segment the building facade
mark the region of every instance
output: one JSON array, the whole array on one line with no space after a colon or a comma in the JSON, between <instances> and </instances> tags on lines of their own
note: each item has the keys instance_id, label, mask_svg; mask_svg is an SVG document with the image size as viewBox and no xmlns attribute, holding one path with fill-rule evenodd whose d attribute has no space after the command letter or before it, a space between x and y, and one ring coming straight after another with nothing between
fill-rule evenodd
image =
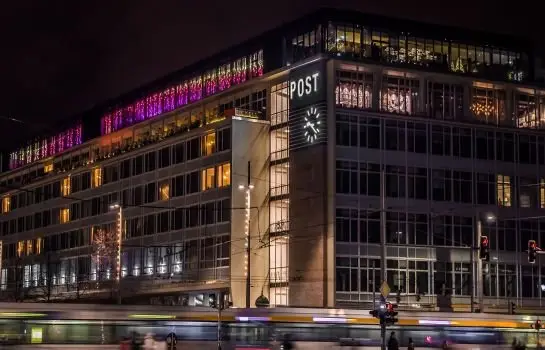
<instances>
[{"instance_id":1,"label":"building facade","mask_svg":"<svg viewBox=\"0 0 545 350\"><path fill-rule=\"evenodd\" d=\"M506 307L508 302L539 308L545 295L545 270L539 257L533 265L527 259L528 240L534 239L539 246L545 237L545 143L545 93L535 76L531 47L512 39L334 10L322 10L158 82L88 115L72 128L31 143L10 155L10 169L0 177L3 192L0 221L2 240L1 294L4 299L47 298L106 298L114 295L126 302L152 302L206 305L208 294L223 290L236 306L245 306L248 272L252 307L259 296L266 296L272 305L320 307L369 305L384 280L403 305L425 307L468 307L472 299L483 307ZM489 237L490 261L481 261L477 253L480 236Z\"/></svg>"}]
</instances>

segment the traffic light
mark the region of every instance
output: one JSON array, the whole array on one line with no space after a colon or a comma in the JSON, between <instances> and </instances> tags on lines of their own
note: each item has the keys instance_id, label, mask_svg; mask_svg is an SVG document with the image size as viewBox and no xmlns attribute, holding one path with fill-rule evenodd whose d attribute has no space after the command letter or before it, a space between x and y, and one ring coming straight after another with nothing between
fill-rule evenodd
<instances>
[{"instance_id":1,"label":"traffic light","mask_svg":"<svg viewBox=\"0 0 545 350\"><path fill-rule=\"evenodd\" d=\"M489 248L489 240L487 236L480 236L480 244L479 255L480 259L487 261L491 260L490 259Z\"/></svg>"},{"instance_id":2,"label":"traffic light","mask_svg":"<svg viewBox=\"0 0 545 350\"><path fill-rule=\"evenodd\" d=\"M398 312L394 309L398 306L390 303L386 303L386 310L384 320L385 324L392 325L398 322L398 317L397 319Z\"/></svg>"},{"instance_id":3,"label":"traffic light","mask_svg":"<svg viewBox=\"0 0 545 350\"><path fill-rule=\"evenodd\" d=\"M515 314L516 312L516 304L514 302L510 302L509 305L509 314Z\"/></svg>"},{"instance_id":4,"label":"traffic light","mask_svg":"<svg viewBox=\"0 0 545 350\"><path fill-rule=\"evenodd\" d=\"M537 248L536 241L534 240L529 240L528 243L528 262L533 264L534 263L535 263L537 252Z\"/></svg>"},{"instance_id":5,"label":"traffic light","mask_svg":"<svg viewBox=\"0 0 545 350\"><path fill-rule=\"evenodd\" d=\"M218 307L217 300L215 292L214 294L209 294L209 306L212 308L216 308Z\"/></svg>"}]
</instances>

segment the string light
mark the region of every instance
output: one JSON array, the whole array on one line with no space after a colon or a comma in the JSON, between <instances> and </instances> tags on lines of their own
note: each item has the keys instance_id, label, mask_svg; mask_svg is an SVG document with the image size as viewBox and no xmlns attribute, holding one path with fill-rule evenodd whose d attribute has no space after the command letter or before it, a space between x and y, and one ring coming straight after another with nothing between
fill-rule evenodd
<instances>
[{"instance_id":1,"label":"string light","mask_svg":"<svg viewBox=\"0 0 545 350\"><path fill-rule=\"evenodd\" d=\"M476 116L483 116L487 118L495 113L495 109L493 105L492 104L485 101L477 101L473 102L470 108L471 112Z\"/></svg>"},{"instance_id":2,"label":"string light","mask_svg":"<svg viewBox=\"0 0 545 350\"><path fill-rule=\"evenodd\" d=\"M129 105L105 114L101 119L101 134L105 135L147 119L152 118L175 109L200 100L205 97L212 95L253 78L262 76L264 67L263 50L254 53L208 71L202 76L196 76L177 85L167 88L161 92L152 94Z\"/></svg>"},{"instance_id":3,"label":"string light","mask_svg":"<svg viewBox=\"0 0 545 350\"><path fill-rule=\"evenodd\" d=\"M78 145L82 143L82 127L80 123L74 127L59 133L48 138L44 138L10 153L10 157L9 166L11 170L19 167L57 154L65 150Z\"/></svg>"}]
</instances>

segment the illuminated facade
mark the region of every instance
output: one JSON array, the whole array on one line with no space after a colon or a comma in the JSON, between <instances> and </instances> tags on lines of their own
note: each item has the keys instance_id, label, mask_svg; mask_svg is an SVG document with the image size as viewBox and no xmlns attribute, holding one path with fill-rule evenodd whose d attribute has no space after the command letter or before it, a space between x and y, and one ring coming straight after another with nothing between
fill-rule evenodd
<instances>
[{"instance_id":1,"label":"illuminated facade","mask_svg":"<svg viewBox=\"0 0 545 350\"><path fill-rule=\"evenodd\" d=\"M1 195L2 269L0 289L4 297L52 296L98 296L110 289L119 289L126 303L148 296L170 303L206 304L206 293L228 290L236 307L245 305L246 277L250 272L252 305L259 295L268 296L271 305L314 306L370 305L374 293L385 279L404 305L434 308L469 305L472 294L487 307L506 307L507 301L538 308L545 296L545 269L539 259L534 265L527 263L525 252L529 238L545 246L545 221L541 220L545 207L545 91L536 86L531 50L509 39L337 11L321 11L187 69L163 83L155 84L98 113L94 124L83 121L78 135L93 135L48 153L33 153L34 144L12 154L10 170L0 180L10 190ZM490 240L491 262L471 264L471 246L478 242L478 226Z\"/></svg>"}]
</instances>

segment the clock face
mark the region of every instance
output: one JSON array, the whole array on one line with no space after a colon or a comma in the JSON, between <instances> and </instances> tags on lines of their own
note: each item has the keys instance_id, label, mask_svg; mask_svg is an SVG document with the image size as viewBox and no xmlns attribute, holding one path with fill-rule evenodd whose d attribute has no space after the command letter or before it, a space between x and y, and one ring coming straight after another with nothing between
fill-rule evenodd
<instances>
[{"instance_id":1,"label":"clock face","mask_svg":"<svg viewBox=\"0 0 545 350\"><path fill-rule=\"evenodd\" d=\"M303 128L305 132L305 137L308 143L312 143L316 141L320 130L319 128L320 124L320 114L315 107L311 107L307 112L304 118L304 123Z\"/></svg>"}]
</instances>

